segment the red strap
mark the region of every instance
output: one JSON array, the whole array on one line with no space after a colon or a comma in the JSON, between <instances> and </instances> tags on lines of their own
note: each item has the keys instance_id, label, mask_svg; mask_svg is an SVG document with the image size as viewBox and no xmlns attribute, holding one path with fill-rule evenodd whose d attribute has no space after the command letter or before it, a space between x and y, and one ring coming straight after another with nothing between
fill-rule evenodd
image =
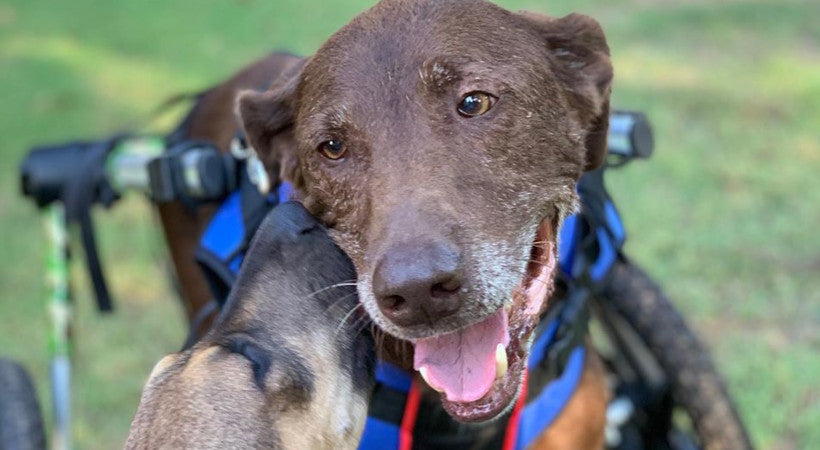
<instances>
[{"instance_id":1,"label":"red strap","mask_svg":"<svg viewBox=\"0 0 820 450\"><path fill-rule=\"evenodd\" d=\"M418 413L420 401L420 390L415 379L411 381L410 388L408 392L404 411L399 434L399 450L412 450L413 431Z\"/></svg>"},{"instance_id":2,"label":"red strap","mask_svg":"<svg viewBox=\"0 0 820 450\"><path fill-rule=\"evenodd\" d=\"M528 373L526 369L525 370L522 382L521 392L512 412L506 429L502 450L513 450L516 444L521 416L523 409L526 404Z\"/></svg>"}]
</instances>

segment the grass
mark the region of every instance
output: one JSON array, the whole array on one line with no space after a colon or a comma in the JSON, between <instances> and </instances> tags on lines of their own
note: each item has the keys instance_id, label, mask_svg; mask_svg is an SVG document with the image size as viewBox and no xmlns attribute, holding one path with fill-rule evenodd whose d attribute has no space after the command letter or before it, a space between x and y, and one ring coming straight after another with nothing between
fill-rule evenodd
<instances>
[{"instance_id":1,"label":"grass","mask_svg":"<svg viewBox=\"0 0 820 450\"><path fill-rule=\"evenodd\" d=\"M645 1L504 1L503 6L561 14L576 10L598 17L609 36L616 72L614 105L647 112L655 127L658 149L651 161L636 163L608 177L631 234L626 251L662 283L710 346L758 446L773 449L820 448L820 388L818 384L820 340L820 176L820 4L809 0ZM35 209L20 198L16 170L27 148L33 144L104 135L139 124L154 106L173 94L208 86L272 48L307 54L367 5L352 1L210 1L172 0L160 2L37 1L14 0L0 4L0 259L0 353L22 360L35 373L43 402L48 410L43 273L44 247L41 221ZM75 355L75 440L78 448L116 448L123 444L144 378L160 355L177 349L184 335L182 313L165 278L165 251L150 209L138 198L128 198L113 210L97 213L103 256L120 309L108 318L95 313L80 265L73 271L78 293Z\"/></svg>"}]
</instances>

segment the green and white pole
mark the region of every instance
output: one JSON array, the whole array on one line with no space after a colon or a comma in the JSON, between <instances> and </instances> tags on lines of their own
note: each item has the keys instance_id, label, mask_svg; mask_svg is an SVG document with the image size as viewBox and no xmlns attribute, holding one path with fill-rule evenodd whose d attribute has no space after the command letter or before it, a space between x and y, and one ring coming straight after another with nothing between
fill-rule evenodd
<instances>
[{"instance_id":1,"label":"green and white pole","mask_svg":"<svg viewBox=\"0 0 820 450\"><path fill-rule=\"evenodd\" d=\"M51 449L58 450L67 450L72 447L70 414L71 410L70 381L71 377L70 348L71 321L72 313L69 265L68 237L64 204L55 201L47 210L47 233L49 245L46 266L48 290L47 309L49 324L48 346L51 359L50 373L54 416L54 430Z\"/></svg>"}]
</instances>

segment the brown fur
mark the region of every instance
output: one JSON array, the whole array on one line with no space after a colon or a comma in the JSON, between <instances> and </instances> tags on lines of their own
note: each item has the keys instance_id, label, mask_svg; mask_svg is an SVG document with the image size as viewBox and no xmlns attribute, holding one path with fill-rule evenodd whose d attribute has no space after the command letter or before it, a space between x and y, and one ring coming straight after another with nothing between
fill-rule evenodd
<instances>
[{"instance_id":1,"label":"brown fur","mask_svg":"<svg viewBox=\"0 0 820 450\"><path fill-rule=\"evenodd\" d=\"M543 219L570 212L575 205L574 185L582 171L599 166L604 157L612 69L603 32L592 18L575 14L559 19L528 13L511 13L481 0L384 0L339 31L309 60L289 65L267 93L243 93L237 106L249 139L274 173L295 184L309 210L333 227L334 237L356 264L361 299L371 317L390 334L408 339L446 332L477 321L501 306L524 273L536 228ZM446 240L458 246L467 289L458 312L446 319L413 327L398 327L385 318L374 299L370 283L376 262L389 251L406 242L422 242L432 239ZM587 393L591 402L573 401L560 417L602 417L605 397L597 387L601 374L600 365L589 364L580 392ZM488 91L500 99L486 115L466 120L454 112L460 96L473 90ZM337 163L323 160L315 148L327 139L343 139L351 150L346 160ZM588 428L567 426L546 440L566 438L583 444ZM234 123L222 118L211 127L234 131ZM170 229L169 240L194 240ZM227 90L234 94L239 83L232 83ZM591 441L599 442L600 432Z\"/></svg>"},{"instance_id":2,"label":"brown fur","mask_svg":"<svg viewBox=\"0 0 820 450\"><path fill-rule=\"evenodd\" d=\"M268 92L242 94L238 107L249 140L260 153L281 162L281 176L297 185L309 210L333 227L334 238L356 263L361 301L375 322L391 334L408 340L450 331L475 322L500 308L523 276L538 224L549 217L570 212L576 203L574 185L584 169L597 166L603 158L611 71L606 44L598 24L586 16L572 15L559 20L530 14L513 14L481 0L429 1L385 0L357 18L329 39L301 70L279 80ZM460 311L430 324L395 326L380 310L371 288L376 264L398 248L442 241L457 247L464 277ZM461 94L477 90L490 92L500 100L485 116L465 120L454 111ZM328 162L315 149L329 138L345 141L351 154L341 162Z\"/></svg>"}]
</instances>

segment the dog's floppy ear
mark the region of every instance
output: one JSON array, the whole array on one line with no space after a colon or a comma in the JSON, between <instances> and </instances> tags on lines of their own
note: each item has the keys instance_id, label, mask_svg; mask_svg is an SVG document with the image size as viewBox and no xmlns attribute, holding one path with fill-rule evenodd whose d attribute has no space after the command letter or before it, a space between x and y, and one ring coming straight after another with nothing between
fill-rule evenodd
<instances>
[{"instance_id":1,"label":"dog's floppy ear","mask_svg":"<svg viewBox=\"0 0 820 450\"><path fill-rule=\"evenodd\" d=\"M294 117L296 109L296 91L306 60L302 60L279 77L266 92L244 91L237 96L236 111L249 143L255 150L271 174L290 182L298 189L303 183L299 166L296 144L293 133Z\"/></svg>"},{"instance_id":2,"label":"dog's floppy ear","mask_svg":"<svg viewBox=\"0 0 820 450\"><path fill-rule=\"evenodd\" d=\"M553 18L535 13L521 12L521 16L532 25L545 42L548 50L553 72L567 94L567 99L585 133L586 159L586 171L599 167L605 159L609 118L609 102L613 73L608 45L601 27L595 19L581 14L573 14L560 18Z\"/></svg>"}]
</instances>

